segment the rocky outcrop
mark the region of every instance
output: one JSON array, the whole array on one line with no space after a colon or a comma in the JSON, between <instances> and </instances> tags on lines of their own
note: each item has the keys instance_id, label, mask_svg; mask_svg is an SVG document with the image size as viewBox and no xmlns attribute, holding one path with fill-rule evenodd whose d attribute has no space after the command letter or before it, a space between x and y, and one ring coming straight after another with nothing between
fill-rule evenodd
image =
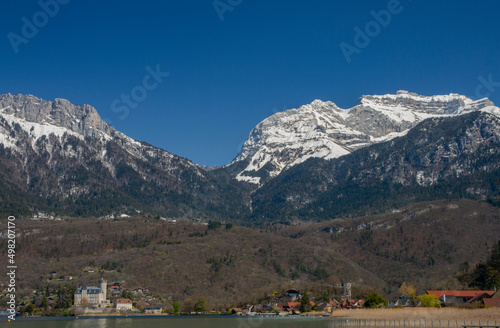
<instances>
[{"instance_id":1,"label":"rocky outcrop","mask_svg":"<svg viewBox=\"0 0 500 328\"><path fill-rule=\"evenodd\" d=\"M89 105L75 105L64 99L56 98L53 102L37 98L31 95L17 95L5 94L0 96L0 108L4 114L11 115L28 122L51 125L53 126L62 127L86 137L98 136L101 132L110 135L116 131L102 120L95 108Z\"/></svg>"}]
</instances>

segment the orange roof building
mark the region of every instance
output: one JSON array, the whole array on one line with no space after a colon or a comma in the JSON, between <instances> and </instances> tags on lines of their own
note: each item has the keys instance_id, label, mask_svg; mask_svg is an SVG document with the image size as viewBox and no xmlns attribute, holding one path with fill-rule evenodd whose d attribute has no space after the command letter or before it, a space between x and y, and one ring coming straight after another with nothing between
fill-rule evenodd
<instances>
[{"instance_id":1,"label":"orange roof building","mask_svg":"<svg viewBox=\"0 0 500 328\"><path fill-rule=\"evenodd\" d=\"M483 298L484 305L487 307L500 307L500 298L485 298L484 300Z\"/></svg>"},{"instance_id":2,"label":"orange roof building","mask_svg":"<svg viewBox=\"0 0 500 328\"><path fill-rule=\"evenodd\" d=\"M468 291L454 290L429 290L428 289L427 294L431 295L435 295L439 300L444 295L449 296L453 296L463 301L464 302L466 302L473 299L478 299L482 296L486 296L490 297L495 294L495 291L484 291L472 290Z\"/></svg>"}]
</instances>

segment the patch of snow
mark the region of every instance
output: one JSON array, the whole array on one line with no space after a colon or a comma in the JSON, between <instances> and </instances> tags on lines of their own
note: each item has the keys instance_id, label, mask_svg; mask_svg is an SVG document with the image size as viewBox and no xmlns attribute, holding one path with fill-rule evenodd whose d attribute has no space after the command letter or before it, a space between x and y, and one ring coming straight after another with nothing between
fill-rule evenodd
<instances>
[{"instance_id":1,"label":"patch of snow","mask_svg":"<svg viewBox=\"0 0 500 328\"><path fill-rule=\"evenodd\" d=\"M15 124L19 124L22 128L25 131L31 136L33 144L40 138L44 136L54 135L60 138L65 134L71 135L83 140L84 138L83 136L66 128L56 126L48 124L41 124L27 121L23 119L18 118L13 115L2 113L2 115L12 128Z\"/></svg>"},{"instance_id":2,"label":"patch of snow","mask_svg":"<svg viewBox=\"0 0 500 328\"><path fill-rule=\"evenodd\" d=\"M376 138L370 136L370 139L372 143L379 143L391 140L395 138L405 136L409 131L409 129L401 132L392 132L384 136Z\"/></svg>"},{"instance_id":3,"label":"patch of snow","mask_svg":"<svg viewBox=\"0 0 500 328\"><path fill-rule=\"evenodd\" d=\"M260 182L260 177L252 177L243 175L244 173L243 171L236 176L236 180L241 181L247 182L255 184L259 184Z\"/></svg>"},{"instance_id":4,"label":"patch of snow","mask_svg":"<svg viewBox=\"0 0 500 328\"><path fill-rule=\"evenodd\" d=\"M0 143L4 145L4 147L12 148L12 149L16 150L18 149L16 145L15 144L15 140L8 135L4 129L0 127Z\"/></svg>"}]
</instances>

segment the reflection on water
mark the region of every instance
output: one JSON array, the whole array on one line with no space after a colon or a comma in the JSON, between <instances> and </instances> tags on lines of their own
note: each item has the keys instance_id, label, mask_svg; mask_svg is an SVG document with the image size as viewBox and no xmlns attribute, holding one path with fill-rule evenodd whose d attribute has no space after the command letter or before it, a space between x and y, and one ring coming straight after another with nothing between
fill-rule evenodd
<instances>
[{"instance_id":1,"label":"reflection on water","mask_svg":"<svg viewBox=\"0 0 500 328\"><path fill-rule=\"evenodd\" d=\"M108 318L98 319L72 318L70 319L54 318L54 320L40 320L32 321L16 320L15 327L30 328L135 328L196 328L272 328L276 327L281 328L329 328L330 318L310 318L299 317L283 318L273 317L269 318L251 317L243 317L239 318L231 317L180 317L152 318ZM0 322L0 327L13 327L12 323Z\"/></svg>"},{"instance_id":2,"label":"reflection on water","mask_svg":"<svg viewBox=\"0 0 500 328\"><path fill-rule=\"evenodd\" d=\"M134 319L130 318L104 319L90 319L80 318L66 323L65 328L119 328L145 327L152 328L159 327L163 327L166 325L151 325L151 321L156 319ZM51 327L60 327L56 324Z\"/></svg>"}]
</instances>

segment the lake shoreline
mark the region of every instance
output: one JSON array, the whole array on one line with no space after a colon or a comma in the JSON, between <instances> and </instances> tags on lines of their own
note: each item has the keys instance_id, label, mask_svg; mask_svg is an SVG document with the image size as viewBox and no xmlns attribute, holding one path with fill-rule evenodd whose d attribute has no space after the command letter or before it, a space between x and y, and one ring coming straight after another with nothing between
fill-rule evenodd
<instances>
[{"instance_id":1,"label":"lake shoreline","mask_svg":"<svg viewBox=\"0 0 500 328\"><path fill-rule=\"evenodd\" d=\"M203 315L181 315L159 314L150 315L140 314L135 315L131 314L126 315L120 314L112 315L114 314L93 314L91 315L65 316L51 316L53 317L45 316L21 317L16 317L15 321L65 321L81 320L104 319L170 319L174 320L183 319L262 319L272 319L276 318L287 319L297 319L301 318L316 319L327 319L331 316L319 315L294 315L282 316L269 314L265 315L210 315L211 314ZM5 316L5 320L0 320L6 322L8 318Z\"/></svg>"}]
</instances>

